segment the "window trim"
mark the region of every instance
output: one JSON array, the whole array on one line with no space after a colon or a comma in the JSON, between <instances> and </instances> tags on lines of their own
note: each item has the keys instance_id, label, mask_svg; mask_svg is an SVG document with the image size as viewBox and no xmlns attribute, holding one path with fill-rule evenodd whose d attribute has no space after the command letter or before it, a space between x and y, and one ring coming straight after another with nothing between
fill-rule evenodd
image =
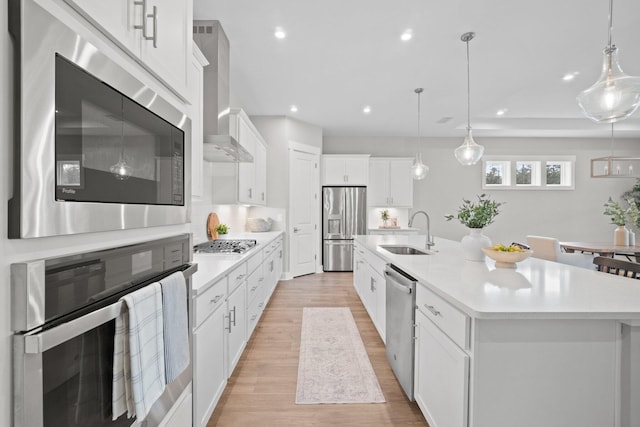
<instances>
[{"instance_id":1,"label":"window trim","mask_svg":"<svg viewBox=\"0 0 640 427\"><path fill-rule=\"evenodd\" d=\"M576 156L572 155L501 155L497 156L483 156L481 173L482 185L482 190L522 190L526 191L539 190L559 191L575 189L575 168ZM501 163L509 165L508 169L509 173L505 184L486 184L486 172L487 165L493 163ZM546 184L546 176L547 164L553 164L556 163L568 166L568 171L565 167L561 178L568 182L565 184ZM516 172L519 163L531 163L536 166L532 169L532 184L516 184L517 180Z\"/></svg>"}]
</instances>

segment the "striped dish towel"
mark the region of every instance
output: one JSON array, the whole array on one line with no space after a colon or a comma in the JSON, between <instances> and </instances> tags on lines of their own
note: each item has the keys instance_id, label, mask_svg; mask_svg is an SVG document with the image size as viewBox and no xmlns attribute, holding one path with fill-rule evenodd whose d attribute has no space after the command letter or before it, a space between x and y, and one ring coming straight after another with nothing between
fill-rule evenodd
<instances>
[{"instance_id":1,"label":"striped dish towel","mask_svg":"<svg viewBox=\"0 0 640 427\"><path fill-rule=\"evenodd\" d=\"M163 322L162 297L161 285L157 282L122 297L123 305L122 313L116 318L116 328L114 339L113 385L112 396L112 420L116 419L126 411L129 418L136 416L140 421L145 418L154 402L158 399L165 389Z\"/></svg>"},{"instance_id":2,"label":"striped dish towel","mask_svg":"<svg viewBox=\"0 0 640 427\"><path fill-rule=\"evenodd\" d=\"M161 280L163 307L164 331L164 350L166 383L169 384L186 369L190 361L190 354L188 332L188 320L187 301L186 282L182 272L176 272Z\"/></svg>"}]
</instances>

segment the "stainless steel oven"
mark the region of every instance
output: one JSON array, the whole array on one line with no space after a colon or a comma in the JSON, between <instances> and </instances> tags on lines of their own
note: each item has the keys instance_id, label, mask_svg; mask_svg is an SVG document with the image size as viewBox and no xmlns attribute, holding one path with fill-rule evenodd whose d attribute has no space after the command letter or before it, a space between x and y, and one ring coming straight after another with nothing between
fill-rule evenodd
<instances>
[{"instance_id":1,"label":"stainless steel oven","mask_svg":"<svg viewBox=\"0 0 640 427\"><path fill-rule=\"evenodd\" d=\"M128 72L117 59L108 56L108 50L98 48L87 40L73 21L64 23L34 0L9 0L9 27L14 46L15 109L14 190L9 205L9 238L28 238L187 223L190 219L190 197L191 121L183 112Z\"/></svg>"},{"instance_id":2,"label":"stainless steel oven","mask_svg":"<svg viewBox=\"0 0 640 427\"><path fill-rule=\"evenodd\" d=\"M191 264L191 239L188 234L174 237L88 253L14 264L11 266L12 280L12 314L14 337L14 427L43 427L47 426L84 427L154 426L160 423L179 396L190 385L192 374L190 366L170 384L144 420L127 419L125 414L113 421L111 408L115 320L122 308L121 297L181 270L188 282L198 265Z\"/></svg>"}]
</instances>

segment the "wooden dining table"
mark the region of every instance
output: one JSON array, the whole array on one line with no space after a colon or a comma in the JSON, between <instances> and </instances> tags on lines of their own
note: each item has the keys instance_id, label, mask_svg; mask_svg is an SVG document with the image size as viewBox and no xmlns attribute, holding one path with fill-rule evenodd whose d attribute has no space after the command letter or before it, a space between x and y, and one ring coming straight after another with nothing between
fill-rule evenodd
<instances>
[{"instance_id":1,"label":"wooden dining table","mask_svg":"<svg viewBox=\"0 0 640 427\"><path fill-rule=\"evenodd\" d=\"M636 245L614 245L610 243L602 242L560 242L560 245L566 253L583 252L592 253L600 256L609 257L614 257L614 255L622 255L627 257L627 259L631 260L631 256L635 257L635 261L640 263L640 246Z\"/></svg>"}]
</instances>

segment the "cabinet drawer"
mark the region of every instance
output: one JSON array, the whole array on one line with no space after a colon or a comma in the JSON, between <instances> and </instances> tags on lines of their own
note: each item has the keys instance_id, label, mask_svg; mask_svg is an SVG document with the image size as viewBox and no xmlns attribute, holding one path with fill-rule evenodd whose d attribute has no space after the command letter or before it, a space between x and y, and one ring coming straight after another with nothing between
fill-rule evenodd
<instances>
[{"instance_id":1,"label":"cabinet drawer","mask_svg":"<svg viewBox=\"0 0 640 427\"><path fill-rule=\"evenodd\" d=\"M247 336L250 336L254 330L262 314L264 307L264 297L263 288L259 287L256 292L259 294L249 306L247 313Z\"/></svg>"},{"instance_id":2,"label":"cabinet drawer","mask_svg":"<svg viewBox=\"0 0 640 427\"><path fill-rule=\"evenodd\" d=\"M418 284L416 295L416 305L423 313L459 346L464 349L468 349L470 321L469 317L451 305L421 284Z\"/></svg>"},{"instance_id":3,"label":"cabinet drawer","mask_svg":"<svg viewBox=\"0 0 640 427\"><path fill-rule=\"evenodd\" d=\"M247 260L247 268L248 274L252 274L252 272L262 264L263 258L263 252L261 249L260 251Z\"/></svg>"},{"instance_id":4,"label":"cabinet drawer","mask_svg":"<svg viewBox=\"0 0 640 427\"><path fill-rule=\"evenodd\" d=\"M247 263L243 261L243 263L230 272L228 276L228 293L230 294L241 284L246 280L247 276Z\"/></svg>"},{"instance_id":5,"label":"cabinet drawer","mask_svg":"<svg viewBox=\"0 0 640 427\"><path fill-rule=\"evenodd\" d=\"M380 258L371 252L367 250L365 253L365 258L368 263L380 276L384 277L384 271L386 267L386 262L381 258Z\"/></svg>"},{"instance_id":6,"label":"cabinet drawer","mask_svg":"<svg viewBox=\"0 0 640 427\"><path fill-rule=\"evenodd\" d=\"M198 327L208 316L224 303L227 295L227 276L215 283L201 295L195 299L194 310L194 328Z\"/></svg>"},{"instance_id":7,"label":"cabinet drawer","mask_svg":"<svg viewBox=\"0 0 640 427\"><path fill-rule=\"evenodd\" d=\"M264 280L263 267L261 264L255 271L250 274L247 283L248 288L247 290L248 296L247 301L251 304L257 295L261 294L261 290L263 286Z\"/></svg>"}]
</instances>

